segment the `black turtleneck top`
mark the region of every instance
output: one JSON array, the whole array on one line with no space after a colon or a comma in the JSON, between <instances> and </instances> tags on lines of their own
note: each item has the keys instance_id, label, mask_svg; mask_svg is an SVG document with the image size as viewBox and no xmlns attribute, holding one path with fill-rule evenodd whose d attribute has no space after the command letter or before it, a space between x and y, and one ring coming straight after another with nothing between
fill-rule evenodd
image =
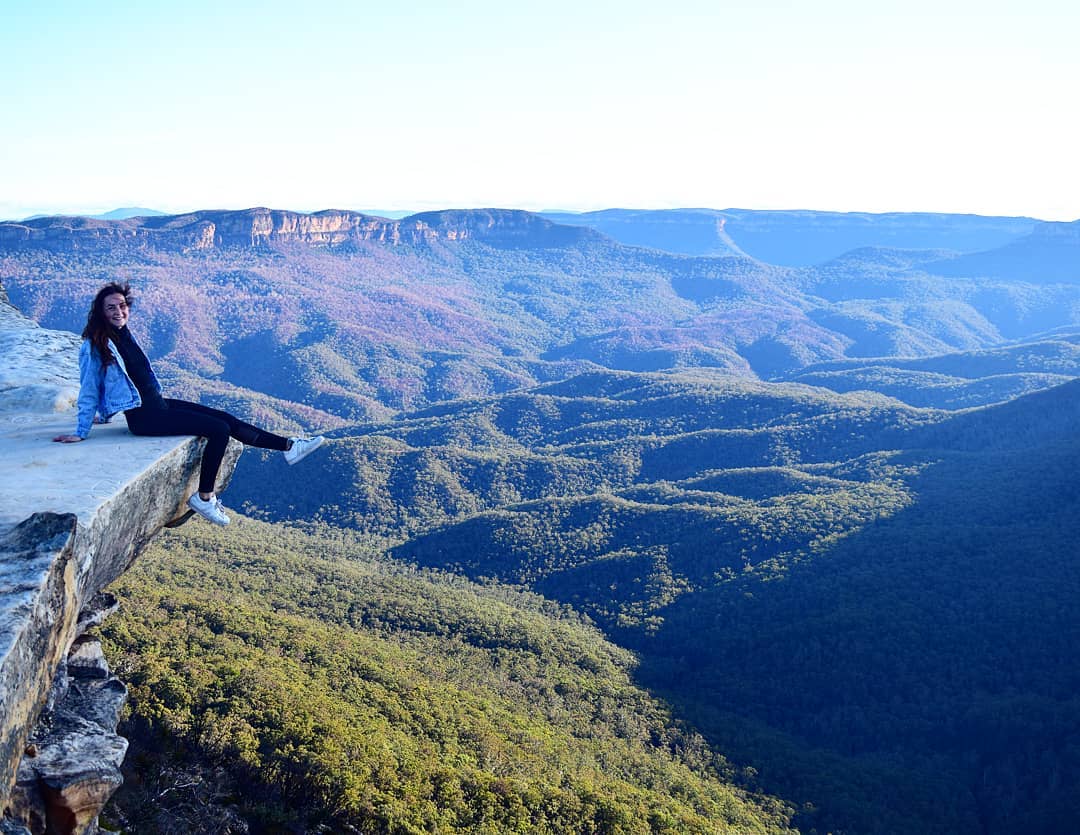
<instances>
[{"instance_id":1,"label":"black turtleneck top","mask_svg":"<svg viewBox=\"0 0 1080 835\"><path fill-rule=\"evenodd\" d=\"M142 406L153 409L166 409L167 405L153 384L154 376L148 359L126 326L114 332L113 340L123 361L128 375L138 390L142 401Z\"/></svg>"}]
</instances>

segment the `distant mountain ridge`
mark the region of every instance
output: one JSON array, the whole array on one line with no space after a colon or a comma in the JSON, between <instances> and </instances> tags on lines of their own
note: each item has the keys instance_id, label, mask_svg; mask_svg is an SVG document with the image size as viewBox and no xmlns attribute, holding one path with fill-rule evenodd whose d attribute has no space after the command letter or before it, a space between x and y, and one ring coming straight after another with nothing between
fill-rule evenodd
<instances>
[{"instance_id":1,"label":"distant mountain ridge","mask_svg":"<svg viewBox=\"0 0 1080 835\"><path fill-rule=\"evenodd\" d=\"M1035 283L1080 283L1080 220L1069 223L1046 222L1036 225L1029 234L992 250L970 253L952 259L926 264L926 270L940 275L953 276L987 277L1009 280L1026 280Z\"/></svg>"},{"instance_id":2,"label":"distant mountain ridge","mask_svg":"<svg viewBox=\"0 0 1080 835\"><path fill-rule=\"evenodd\" d=\"M54 251L85 249L107 249L117 246L144 246L167 251L209 250L218 247L253 247L292 243L333 246L370 241L394 244L415 244L481 238L541 246L551 243L572 242L592 233L588 230L557 226L551 221L521 210L482 210L426 212L395 220L344 210L325 210L309 214L259 207L245 210L206 210L180 215L128 216L118 219L75 217L44 217L18 222L0 223L0 247L12 249L39 248Z\"/></svg>"},{"instance_id":3,"label":"distant mountain ridge","mask_svg":"<svg viewBox=\"0 0 1080 835\"><path fill-rule=\"evenodd\" d=\"M817 211L681 209L661 210L610 209L586 213L544 212L540 214L560 223L592 227L623 243L691 255L744 255L775 265L800 267L823 263L849 251L864 247L915 249L947 249L966 253L999 247L1032 231L1040 222L1031 218L928 213L845 213Z\"/></svg>"},{"instance_id":4,"label":"distant mountain ridge","mask_svg":"<svg viewBox=\"0 0 1080 835\"><path fill-rule=\"evenodd\" d=\"M15 220L7 221L0 220L0 222L23 223L51 217L80 217L98 220L118 220L139 217L161 216L167 213L152 209L135 207L123 207L95 215L67 215L35 214Z\"/></svg>"},{"instance_id":5,"label":"distant mountain ridge","mask_svg":"<svg viewBox=\"0 0 1080 835\"><path fill-rule=\"evenodd\" d=\"M226 405L257 402L268 418L332 424L454 398L510 391L595 367L629 371L660 371L704 367L764 380L793 379L814 365L817 376L799 379L843 391L871 389L921 405L957 408L983 404L1057 383L1076 369L999 371L995 380L932 376L899 363L949 353L990 350L1080 323L1080 282L1065 279L1080 260L1080 238L1071 224L1041 224L995 249L982 250L975 276L956 248L925 250L866 245L814 267L788 268L739 254L691 255L622 243L599 230L517 210L446 210L393 219L340 210L305 213L255 208L116 220L60 217L0 225L0 280L17 306L46 327L81 331L86 303L104 276L131 279L154 317L136 319L148 347L180 394L211 391ZM855 224L864 232L882 224L941 238L952 227L1017 233L1017 220L927 215L860 218L796 212L798 224ZM619 213L624 231L678 228L684 213ZM692 211L713 235L729 233L741 219L712 210ZM857 361L870 371L819 367L842 359Z\"/></svg>"},{"instance_id":6,"label":"distant mountain ridge","mask_svg":"<svg viewBox=\"0 0 1080 835\"><path fill-rule=\"evenodd\" d=\"M96 218L106 220L112 220L125 219L133 217L145 217L160 216L168 214L168 213L152 209L139 207L121 207L95 216Z\"/></svg>"},{"instance_id":7,"label":"distant mountain ridge","mask_svg":"<svg viewBox=\"0 0 1080 835\"><path fill-rule=\"evenodd\" d=\"M1039 230L1036 236L1047 242L1069 224L1044 224L1031 218L923 213L882 214L724 209L635 210L613 209L585 213L555 212L532 213L513 209L450 210L430 211L392 218L348 210L330 209L307 213L258 207L244 210L205 210L171 216L151 209L126 208L93 217L43 216L0 223L0 243L9 246L39 246L49 249L112 245L118 242L187 249L220 246L258 246L273 242L296 242L332 246L368 240L411 244L468 237L538 243L558 225L557 240L573 240L567 227L595 230L621 243L681 254L714 257L746 257L781 266L807 266L825 262L855 249L870 247L928 250L941 249L961 253L977 253L1005 246ZM944 268L947 275L976 262L951 259Z\"/></svg>"},{"instance_id":8,"label":"distant mountain ridge","mask_svg":"<svg viewBox=\"0 0 1080 835\"><path fill-rule=\"evenodd\" d=\"M584 213L560 212L540 212L541 216L562 224L592 228L609 236L622 243L690 255L747 257L745 253L724 229L728 219L727 213L703 209L673 210L633 210L611 209Z\"/></svg>"}]
</instances>

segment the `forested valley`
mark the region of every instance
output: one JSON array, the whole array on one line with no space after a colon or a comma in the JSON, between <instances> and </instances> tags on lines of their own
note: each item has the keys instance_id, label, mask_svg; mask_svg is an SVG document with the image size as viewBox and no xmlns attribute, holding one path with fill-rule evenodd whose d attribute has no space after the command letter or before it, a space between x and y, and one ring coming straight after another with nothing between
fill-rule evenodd
<instances>
[{"instance_id":1,"label":"forested valley","mask_svg":"<svg viewBox=\"0 0 1080 835\"><path fill-rule=\"evenodd\" d=\"M128 779L113 803L116 822L133 832L325 831L330 832L790 832L790 808L755 791L752 771L737 768L632 680L633 655L611 643L569 608L508 587L475 585L446 574L409 569L338 529L306 533L244 519L222 531L198 525L165 537L118 586L123 609L107 628L110 658L133 692Z\"/></svg>"},{"instance_id":2,"label":"forested valley","mask_svg":"<svg viewBox=\"0 0 1080 835\"><path fill-rule=\"evenodd\" d=\"M406 563L452 570L481 582L513 583L575 607L641 660L635 677L722 750L760 771L765 788L797 805L796 825L805 831L892 832L1069 831L1079 784L1072 650L1080 625L1071 601L1080 588L1076 551L1075 435L1080 384L1072 383L993 407L960 412L914 409L876 395L836 396L811 388L745 383L697 372L685 375L599 374L500 398L434 409L358 434L339 429L324 470L280 488L268 462L251 455L236 477L250 513L346 526L389 544L389 554ZM357 473L351 487L336 475Z\"/></svg>"},{"instance_id":3,"label":"forested valley","mask_svg":"<svg viewBox=\"0 0 1080 835\"><path fill-rule=\"evenodd\" d=\"M1076 224L1036 224L1021 219L762 217L711 213L581 216L573 229L520 212L416 216L433 231L423 243L347 242L318 246L281 241L203 250L93 238L75 248L12 247L0 252L0 276L13 301L43 323L75 330L93 286L116 275L137 282L147 343L170 388L283 430L322 429L331 442L307 463L288 469L279 457L247 450L223 499L237 521L223 532L195 523L163 536L118 586L122 609L106 626L110 660L131 687L129 780L114 801L115 824L137 832L717 832L1066 834L1080 822L1080 705L1077 441L1080 388L1080 238ZM860 244L822 256L824 244Z\"/></svg>"}]
</instances>

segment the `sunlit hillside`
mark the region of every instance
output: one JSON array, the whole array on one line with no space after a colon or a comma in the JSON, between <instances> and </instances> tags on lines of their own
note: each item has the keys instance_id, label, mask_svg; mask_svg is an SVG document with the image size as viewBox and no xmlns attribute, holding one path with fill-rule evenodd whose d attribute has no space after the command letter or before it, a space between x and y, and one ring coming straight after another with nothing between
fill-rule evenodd
<instances>
[{"instance_id":1,"label":"sunlit hillside","mask_svg":"<svg viewBox=\"0 0 1080 835\"><path fill-rule=\"evenodd\" d=\"M114 819L131 832L437 832L776 833L789 831L790 808L755 791L752 773L738 769L633 682L635 660L571 611L526 593L405 569L338 531L309 535L240 518L224 531L196 525L163 537L117 587L123 608L107 627L110 657L131 688L131 715L123 728L134 742L127 760L127 782L111 806Z\"/></svg>"}]
</instances>

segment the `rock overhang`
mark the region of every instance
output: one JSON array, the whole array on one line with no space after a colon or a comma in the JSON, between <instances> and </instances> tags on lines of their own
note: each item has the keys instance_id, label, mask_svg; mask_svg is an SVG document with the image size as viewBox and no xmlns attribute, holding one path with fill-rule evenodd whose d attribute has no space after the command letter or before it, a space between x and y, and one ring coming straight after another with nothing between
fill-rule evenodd
<instances>
[{"instance_id":1,"label":"rock overhang","mask_svg":"<svg viewBox=\"0 0 1080 835\"><path fill-rule=\"evenodd\" d=\"M129 434L123 424L96 426L87 440L77 444L53 443L51 437L71 431L72 415L28 419L26 414L0 428L0 449L4 449L0 497L0 752L5 776L0 787L0 801L6 801L21 754L21 748L46 700L58 665L75 635L75 624L84 604L128 569L142 548L165 526L182 514L186 497L196 490L203 440L189 437L138 438ZM230 475L242 447L232 443L221 472Z\"/></svg>"},{"instance_id":2,"label":"rock overhang","mask_svg":"<svg viewBox=\"0 0 1080 835\"><path fill-rule=\"evenodd\" d=\"M0 287L0 339L6 362L0 377L0 769L0 809L7 805L33 724L55 695L54 682L66 677L66 656L80 628L80 615L89 602L125 571L148 541L183 513L187 496L196 489L204 441L190 437L137 438L129 433L123 420L95 426L87 440L73 444L54 443L52 437L73 432L75 423L74 401L78 390L77 366L78 336L43 329L6 304ZM243 447L232 441L220 471L219 485L227 484Z\"/></svg>"}]
</instances>

